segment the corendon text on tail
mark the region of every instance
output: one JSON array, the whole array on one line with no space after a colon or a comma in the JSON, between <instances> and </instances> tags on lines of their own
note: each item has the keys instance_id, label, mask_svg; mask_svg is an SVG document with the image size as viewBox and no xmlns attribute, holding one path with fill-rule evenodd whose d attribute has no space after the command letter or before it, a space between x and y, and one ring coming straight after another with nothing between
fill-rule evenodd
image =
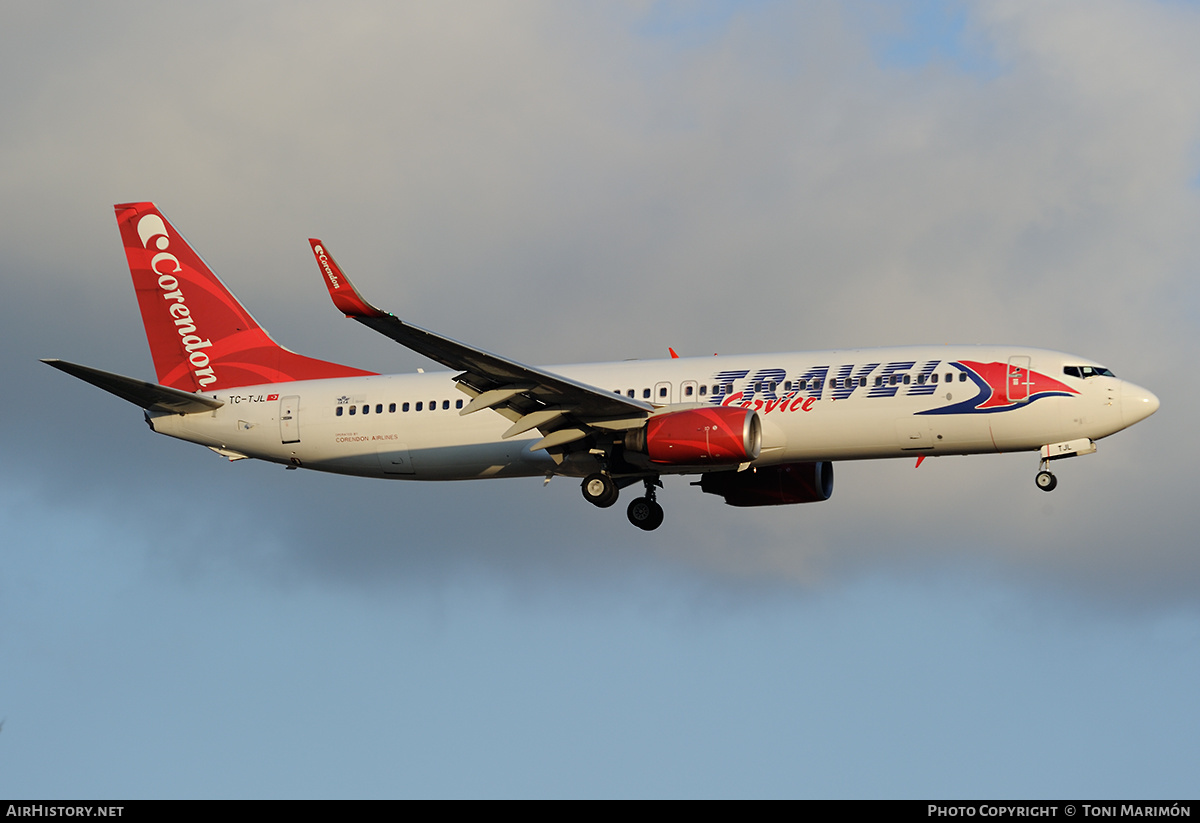
<instances>
[{"instance_id":1,"label":"corendon text on tail","mask_svg":"<svg viewBox=\"0 0 1200 823\"><path fill-rule=\"evenodd\" d=\"M666 475L699 475L699 488L739 508L825 501L833 492L833 462L840 460L960 455L1023 451L1038 452L1037 487L1053 491L1052 461L1096 452L1096 442L1155 413L1159 399L1092 360L1062 352L1012 345L935 346L731 356L531 367L401 321L363 299L320 240L310 239L311 250L337 310L446 367L446 372L384 375L299 355L276 344L151 202L117 204L116 214L158 380L151 383L60 360L44 362L141 406L154 431L206 446L230 460L255 458L297 468L390 479L441 480L562 475L580 478L585 500L609 508L628 485L645 489L626 507L629 520L644 531L659 528L664 518L657 494Z\"/></svg>"}]
</instances>

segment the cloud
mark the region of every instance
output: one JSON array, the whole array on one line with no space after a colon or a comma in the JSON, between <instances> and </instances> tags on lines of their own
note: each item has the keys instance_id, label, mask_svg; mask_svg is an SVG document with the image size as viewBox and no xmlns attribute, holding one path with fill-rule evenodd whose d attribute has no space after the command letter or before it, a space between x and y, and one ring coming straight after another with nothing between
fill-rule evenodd
<instances>
[{"instance_id":1,"label":"cloud","mask_svg":"<svg viewBox=\"0 0 1200 823\"><path fill-rule=\"evenodd\" d=\"M0 38L0 340L0 519L6 542L0 577L1 773L28 796L658 794L971 795L1173 795L1194 782L1197 509L1194 490L1197 322L1197 11L1186 4L1106 1L981 3L410 3L288 4L7 3ZM415 322L532 364L704 354L946 342L1008 342L1077 351L1160 395L1155 417L1100 443L1098 454L1056 466L1060 487L1050 496L1033 487L1034 454L839 463L833 500L808 506L737 510L673 477L661 494L668 520L651 535L585 503L572 479L441 484L387 483L224 461L199 447L150 434L137 409L36 362L53 355L144 378L154 375L110 204L154 198L279 342L305 354L392 373L433 366L331 309L304 239L319 235L371 300Z\"/></svg>"},{"instance_id":2,"label":"cloud","mask_svg":"<svg viewBox=\"0 0 1200 823\"><path fill-rule=\"evenodd\" d=\"M390 372L428 364L335 315L321 293L303 238L320 235L372 300L426 326L533 363L660 356L669 344L687 353L795 350L917 342L1010 342L1079 351L1161 394L1161 413L1059 472L1064 484L1050 497L1033 490L1034 457L947 459L913 473L909 464L840 465L836 497L822 506L736 513L677 480L669 482L668 539L649 538L650 555L721 579L821 583L872 570L967 562L1096 594L1191 600L1200 571L1185 548L1197 525L1187 493L1196 438L1185 411L1199 398L1182 376L1195 358L1196 150L1200 67L1192 51L1200 18L1186 6L1100 5L965 5L961 37L998 69L975 73L954 60L888 62L865 16L836 9L749 4L696 29L671 27L640 7L357 4L333 17L319 4L220 5L209 11L129 4L107 12L27 5L4 36L9 61L33 61L30 80L4 82L7 126L0 132L4 263L5 370L21 388L5 402L22 435L6 434L5 454L58 494L104 489L117 477L155 498L159 518L194 496L182 478L204 478L206 496L246 524L260 505L287 515L270 537L272 561L368 579L424 568L436 577L465 562L519 577L546 565L582 577L641 553L621 516L590 511L566 481L423 487L279 476L155 441L98 397L32 362L36 356L62 356L145 377L150 370L108 205L127 198L154 197L279 341L304 353ZM348 545L338 510L370 526L361 543ZM103 471L65 479L57 470L83 461ZM450 532L458 558L428 548ZM426 518L440 506L480 516Z\"/></svg>"}]
</instances>

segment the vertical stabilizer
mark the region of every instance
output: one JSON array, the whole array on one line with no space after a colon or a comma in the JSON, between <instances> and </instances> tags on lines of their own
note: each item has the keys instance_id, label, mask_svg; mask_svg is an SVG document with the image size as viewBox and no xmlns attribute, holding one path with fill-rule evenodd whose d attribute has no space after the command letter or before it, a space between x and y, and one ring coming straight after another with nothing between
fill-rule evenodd
<instances>
[{"instance_id":1,"label":"vertical stabilizer","mask_svg":"<svg viewBox=\"0 0 1200 823\"><path fill-rule=\"evenodd\" d=\"M160 385L189 392L213 391L240 386L374 374L370 372L302 356L276 344L151 202L116 204L115 211Z\"/></svg>"}]
</instances>

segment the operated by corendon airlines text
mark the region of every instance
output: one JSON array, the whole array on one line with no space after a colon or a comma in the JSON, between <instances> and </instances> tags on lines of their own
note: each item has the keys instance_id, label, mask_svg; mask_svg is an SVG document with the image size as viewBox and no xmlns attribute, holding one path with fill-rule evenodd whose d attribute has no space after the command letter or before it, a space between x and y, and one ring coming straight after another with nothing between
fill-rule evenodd
<instances>
[{"instance_id":1,"label":"operated by corendon airlines text","mask_svg":"<svg viewBox=\"0 0 1200 823\"><path fill-rule=\"evenodd\" d=\"M36 804L30 805L11 805L7 807L6 816L37 817L119 817L123 815L124 806L60 806Z\"/></svg>"}]
</instances>

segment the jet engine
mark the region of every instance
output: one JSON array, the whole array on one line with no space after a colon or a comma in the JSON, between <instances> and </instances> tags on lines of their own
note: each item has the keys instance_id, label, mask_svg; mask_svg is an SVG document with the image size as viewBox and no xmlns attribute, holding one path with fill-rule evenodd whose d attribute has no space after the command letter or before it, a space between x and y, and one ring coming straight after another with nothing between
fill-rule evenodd
<instances>
[{"instance_id":1,"label":"jet engine","mask_svg":"<svg viewBox=\"0 0 1200 823\"><path fill-rule=\"evenodd\" d=\"M816 462L783 464L739 472L723 471L703 474L699 484L703 492L723 496L727 504L739 507L783 505L825 501L832 495L834 478L832 462Z\"/></svg>"},{"instance_id":2,"label":"jet engine","mask_svg":"<svg viewBox=\"0 0 1200 823\"><path fill-rule=\"evenodd\" d=\"M756 459L761 451L762 435L761 422L756 411L734 406L715 406L667 412L650 417L644 427L628 432L625 437L625 450L647 455L652 463L666 465L735 465Z\"/></svg>"}]
</instances>

